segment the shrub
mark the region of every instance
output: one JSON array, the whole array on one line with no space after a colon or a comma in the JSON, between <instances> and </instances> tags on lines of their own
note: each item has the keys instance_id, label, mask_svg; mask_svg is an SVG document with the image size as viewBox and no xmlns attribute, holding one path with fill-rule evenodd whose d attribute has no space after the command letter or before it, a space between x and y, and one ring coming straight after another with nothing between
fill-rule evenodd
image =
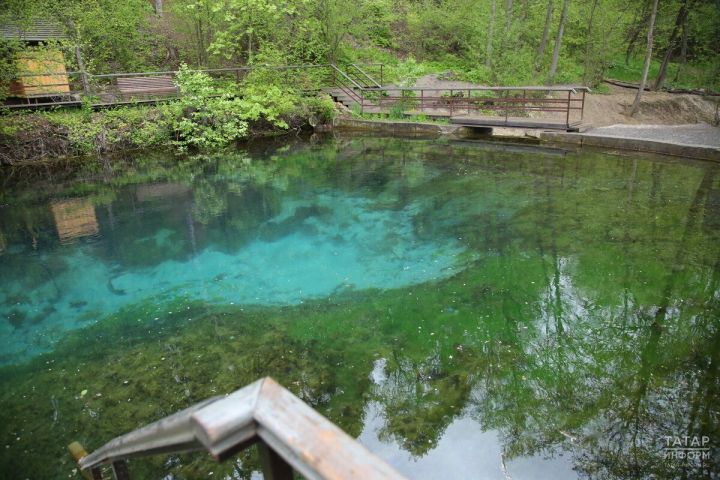
<instances>
[{"instance_id":1,"label":"shrub","mask_svg":"<svg viewBox=\"0 0 720 480\"><path fill-rule=\"evenodd\" d=\"M239 99L226 90L222 90L215 86L211 78L205 73L192 71L183 63L177 74L177 83L181 96L178 102L169 105L163 111L168 116L167 120L174 134L174 145L183 152L190 148L207 149L214 149L223 147L246 134L248 125L243 116Z\"/></svg>"}]
</instances>

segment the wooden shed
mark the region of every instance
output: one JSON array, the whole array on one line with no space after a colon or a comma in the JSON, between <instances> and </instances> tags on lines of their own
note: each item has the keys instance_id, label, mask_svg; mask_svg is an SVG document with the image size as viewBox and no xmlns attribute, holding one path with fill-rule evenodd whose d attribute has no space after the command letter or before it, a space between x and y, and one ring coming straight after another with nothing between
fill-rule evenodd
<instances>
[{"instance_id":1,"label":"wooden shed","mask_svg":"<svg viewBox=\"0 0 720 480\"><path fill-rule=\"evenodd\" d=\"M28 47L20 51L16 56L16 64L18 71L18 76L10 85L10 92L12 96L28 98L70 94L70 84L62 51L52 48L38 48L50 41L66 39L64 28L59 23L41 20L35 20L26 24L10 23L0 25L0 35L5 38L19 41Z\"/></svg>"}]
</instances>

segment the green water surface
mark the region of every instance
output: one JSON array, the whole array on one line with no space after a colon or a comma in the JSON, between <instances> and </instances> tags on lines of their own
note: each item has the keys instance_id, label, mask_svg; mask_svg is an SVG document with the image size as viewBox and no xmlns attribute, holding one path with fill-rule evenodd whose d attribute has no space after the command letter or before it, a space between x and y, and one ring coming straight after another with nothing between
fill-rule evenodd
<instances>
[{"instance_id":1,"label":"green water surface","mask_svg":"<svg viewBox=\"0 0 720 480\"><path fill-rule=\"evenodd\" d=\"M80 478L64 446L77 439L90 450L119 435L213 395L230 392L268 374L410 478L564 479L583 478L719 478L720 451L720 165L676 159L457 141L341 137L264 143L229 153L179 158L164 153L132 153L123 158L100 158L0 169L0 478ZM252 448L219 465L201 453L135 459L128 463L134 478L258 478L259 462ZM665 447L667 437L707 437L703 458L672 458Z\"/></svg>"}]
</instances>

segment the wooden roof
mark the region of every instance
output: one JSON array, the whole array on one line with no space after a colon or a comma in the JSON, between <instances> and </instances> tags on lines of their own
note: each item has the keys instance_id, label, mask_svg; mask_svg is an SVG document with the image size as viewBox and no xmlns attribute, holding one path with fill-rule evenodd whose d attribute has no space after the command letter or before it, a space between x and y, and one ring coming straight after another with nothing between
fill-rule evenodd
<instances>
[{"instance_id":1,"label":"wooden roof","mask_svg":"<svg viewBox=\"0 0 720 480\"><path fill-rule=\"evenodd\" d=\"M8 22L4 24L0 24L0 35L7 39L16 39L29 42L67 39L64 26L56 21L44 19L37 19L26 22Z\"/></svg>"}]
</instances>

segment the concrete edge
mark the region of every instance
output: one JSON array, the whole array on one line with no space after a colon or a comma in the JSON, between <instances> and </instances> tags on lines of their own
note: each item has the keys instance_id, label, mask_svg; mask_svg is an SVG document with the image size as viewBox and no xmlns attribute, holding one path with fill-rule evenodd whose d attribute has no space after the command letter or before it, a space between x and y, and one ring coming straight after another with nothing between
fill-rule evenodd
<instances>
[{"instance_id":1,"label":"concrete edge","mask_svg":"<svg viewBox=\"0 0 720 480\"><path fill-rule=\"evenodd\" d=\"M333 129L344 131L358 131L384 133L394 135L410 135L435 136L446 135L454 133L460 127L452 125L441 125L434 123L411 122L405 121L385 121L369 120L341 117L333 119Z\"/></svg>"},{"instance_id":2,"label":"concrete edge","mask_svg":"<svg viewBox=\"0 0 720 480\"><path fill-rule=\"evenodd\" d=\"M540 132L539 139L545 143L563 143L581 146L596 147L652 153L720 162L720 148L709 146L692 145L673 143L642 139L574 133L554 132Z\"/></svg>"}]
</instances>

